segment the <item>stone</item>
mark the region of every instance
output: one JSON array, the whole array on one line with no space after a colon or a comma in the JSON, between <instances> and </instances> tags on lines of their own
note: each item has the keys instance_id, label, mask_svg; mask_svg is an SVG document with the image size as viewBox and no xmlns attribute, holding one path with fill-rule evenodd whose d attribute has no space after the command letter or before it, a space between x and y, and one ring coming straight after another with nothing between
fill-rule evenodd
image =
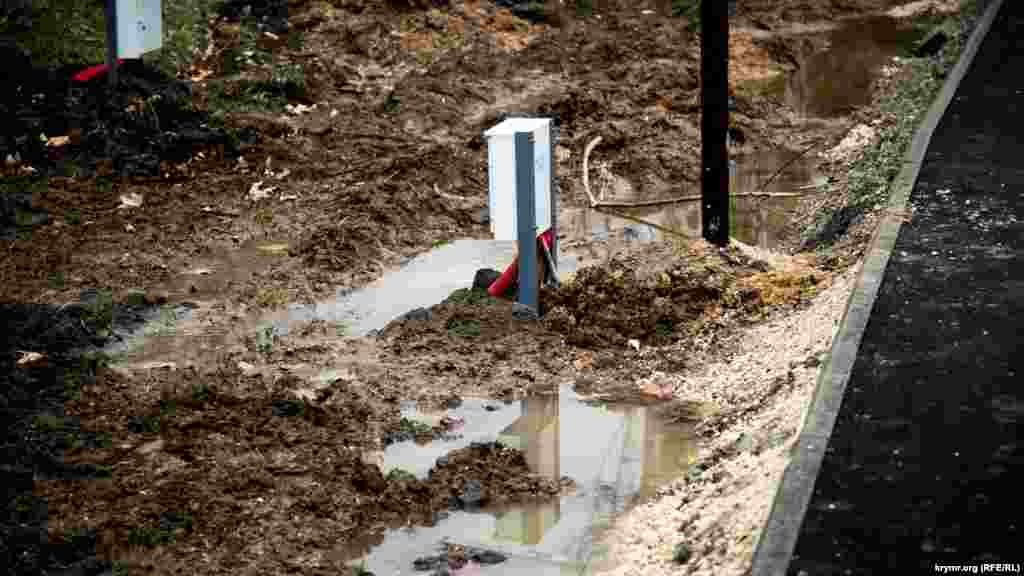
<instances>
[{"instance_id":1,"label":"stone","mask_svg":"<svg viewBox=\"0 0 1024 576\"><path fill-rule=\"evenodd\" d=\"M476 480L464 480L458 499L463 506L475 506L480 504L483 500L483 491L481 483Z\"/></svg>"},{"instance_id":2,"label":"stone","mask_svg":"<svg viewBox=\"0 0 1024 576\"><path fill-rule=\"evenodd\" d=\"M942 30L935 30L926 37L913 51L914 56L919 57L927 57L937 54L949 40L949 36Z\"/></svg>"},{"instance_id":3,"label":"stone","mask_svg":"<svg viewBox=\"0 0 1024 576\"><path fill-rule=\"evenodd\" d=\"M512 304L512 315L514 319L524 321L534 321L539 320L539 316L538 311L534 308L517 302Z\"/></svg>"},{"instance_id":4,"label":"stone","mask_svg":"<svg viewBox=\"0 0 1024 576\"><path fill-rule=\"evenodd\" d=\"M483 565L490 565L502 563L507 560L506 556L498 552L487 550L473 549L467 552L467 557L471 560Z\"/></svg>"},{"instance_id":5,"label":"stone","mask_svg":"<svg viewBox=\"0 0 1024 576\"><path fill-rule=\"evenodd\" d=\"M679 564L684 564L689 561L692 555L692 552L686 543L680 542L674 547L673 554L673 561Z\"/></svg>"},{"instance_id":6,"label":"stone","mask_svg":"<svg viewBox=\"0 0 1024 576\"><path fill-rule=\"evenodd\" d=\"M485 206L475 211L473 215L473 221L480 225L488 225L490 222L489 207Z\"/></svg>"},{"instance_id":7,"label":"stone","mask_svg":"<svg viewBox=\"0 0 1024 576\"><path fill-rule=\"evenodd\" d=\"M427 571L437 569L441 567L444 561L441 556L428 556L417 558L413 561L413 568L418 571Z\"/></svg>"},{"instance_id":8,"label":"stone","mask_svg":"<svg viewBox=\"0 0 1024 576\"><path fill-rule=\"evenodd\" d=\"M499 278L501 274L497 270L484 268L485 269L479 269L475 274L473 282L473 288L477 290L487 291L491 284Z\"/></svg>"},{"instance_id":9,"label":"stone","mask_svg":"<svg viewBox=\"0 0 1024 576\"><path fill-rule=\"evenodd\" d=\"M427 309L420 307L421 308L416 308L402 315L402 320L408 320L429 321L432 316L431 312Z\"/></svg>"}]
</instances>

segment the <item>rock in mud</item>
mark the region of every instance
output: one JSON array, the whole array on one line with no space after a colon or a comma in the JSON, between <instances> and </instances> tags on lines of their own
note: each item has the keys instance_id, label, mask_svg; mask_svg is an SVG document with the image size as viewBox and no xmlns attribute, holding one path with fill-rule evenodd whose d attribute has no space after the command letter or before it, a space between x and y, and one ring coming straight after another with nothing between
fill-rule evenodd
<instances>
[{"instance_id":1,"label":"rock in mud","mask_svg":"<svg viewBox=\"0 0 1024 576\"><path fill-rule=\"evenodd\" d=\"M422 308L416 308L402 315L401 319L405 320L422 321L429 321L432 316L430 310L420 307Z\"/></svg>"},{"instance_id":2,"label":"rock in mud","mask_svg":"<svg viewBox=\"0 0 1024 576\"><path fill-rule=\"evenodd\" d=\"M517 320L526 321L535 321L539 320L539 312L534 308L517 302L512 304L512 317Z\"/></svg>"},{"instance_id":3,"label":"rock in mud","mask_svg":"<svg viewBox=\"0 0 1024 576\"><path fill-rule=\"evenodd\" d=\"M476 211L473 216L473 220L478 224L482 225L486 225L490 223L489 207L486 206Z\"/></svg>"},{"instance_id":4,"label":"rock in mud","mask_svg":"<svg viewBox=\"0 0 1024 576\"><path fill-rule=\"evenodd\" d=\"M475 549L466 550L466 557L470 560L485 565L489 565L498 564L506 561L507 557L501 553L489 550Z\"/></svg>"},{"instance_id":5,"label":"rock in mud","mask_svg":"<svg viewBox=\"0 0 1024 576\"><path fill-rule=\"evenodd\" d=\"M417 558L413 561L413 568L418 571L428 571L440 568L446 561L444 557L440 555L436 556L429 556Z\"/></svg>"},{"instance_id":6,"label":"rock in mud","mask_svg":"<svg viewBox=\"0 0 1024 576\"><path fill-rule=\"evenodd\" d=\"M500 277L500 273L496 270L487 268L478 270L475 274L473 282L473 289L476 290L486 291L494 281L495 281Z\"/></svg>"},{"instance_id":7,"label":"rock in mud","mask_svg":"<svg viewBox=\"0 0 1024 576\"><path fill-rule=\"evenodd\" d=\"M927 57L937 54L948 41L949 39L948 35L943 30L935 30L924 39L914 50L914 56L919 57Z\"/></svg>"},{"instance_id":8,"label":"rock in mud","mask_svg":"<svg viewBox=\"0 0 1024 576\"><path fill-rule=\"evenodd\" d=\"M810 230L802 243L800 250L805 251L812 250L821 246L831 245L844 235L851 225L855 224L862 215L864 209L851 205L841 208L831 213L827 220L824 220Z\"/></svg>"},{"instance_id":9,"label":"rock in mud","mask_svg":"<svg viewBox=\"0 0 1024 576\"><path fill-rule=\"evenodd\" d=\"M676 545L673 552L673 561L679 564L684 564L689 561L692 555L692 552L687 544L681 542Z\"/></svg>"},{"instance_id":10,"label":"rock in mud","mask_svg":"<svg viewBox=\"0 0 1024 576\"><path fill-rule=\"evenodd\" d=\"M465 480L458 497L460 504L465 507L476 506L483 502L483 489L481 483L477 480Z\"/></svg>"}]
</instances>

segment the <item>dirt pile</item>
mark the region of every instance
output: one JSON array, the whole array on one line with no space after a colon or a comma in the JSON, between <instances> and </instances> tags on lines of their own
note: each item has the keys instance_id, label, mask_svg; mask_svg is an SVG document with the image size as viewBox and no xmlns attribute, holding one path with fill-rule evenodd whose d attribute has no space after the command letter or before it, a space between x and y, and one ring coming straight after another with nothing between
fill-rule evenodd
<instances>
[{"instance_id":1,"label":"dirt pile","mask_svg":"<svg viewBox=\"0 0 1024 576\"><path fill-rule=\"evenodd\" d=\"M150 369L144 384L102 366L67 402L64 414L45 424L58 444L53 457L67 473L49 475L35 484L35 496L48 502L46 540L56 545L92 543L100 558L118 559L131 569L173 572L178 567L209 574L227 573L258 566L261 570L294 568L343 569L350 553L337 550L338 543L359 541L388 527L435 522L445 510L557 495L572 483L532 476L521 452L493 444L476 444L446 455L423 481L396 470L385 476L367 457L401 426L397 402L379 399L377 391L355 380L339 379L316 391L313 399L304 393L309 384L295 377L266 377L224 362L216 366L178 368L161 364Z\"/></svg>"},{"instance_id":2,"label":"dirt pile","mask_svg":"<svg viewBox=\"0 0 1024 576\"><path fill-rule=\"evenodd\" d=\"M438 403L453 392L499 398L519 397L527 392L554 388L556 376L568 367L568 352L560 336L536 322L514 319L512 302L490 298L482 291L463 289L454 292L449 298L418 315L392 321L379 335L381 346L380 362L398 380L407 382L409 398ZM430 381L430 386L417 387L415 382Z\"/></svg>"},{"instance_id":3,"label":"dirt pile","mask_svg":"<svg viewBox=\"0 0 1024 576\"><path fill-rule=\"evenodd\" d=\"M766 262L754 259L736 246L721 250L701 242L696 242L681 250L664 246L647 248L646 253L665 252L655 267L639 268L637 256L615 256L604 265L584 268L569 282L555 290L545 291L542 300L548 312L544 319L545 325L565 336L569 344L583 349L624 348L631 339L645 346L656 346L688 341L735 318L753 318L783 304L795 304L808 298L820 278L810 269L795 272L775 270Z\"/></svg>"},{"instance_id":4,"label":"dirt pile","mask_svg":"<svg viewBox=\"0 0 1024 576\"><path fill-rule=\"evenodd\" d=\"M34 170L41 174L90 174L115 172L139 176L159 176L201 151L230 156L238 154L235 143L224 130L209 126L207 116L192 109L189 85L164 76L136 59L119 67L119 85L112 89L103 76L84 82L75 81L71 76L86 66L69 65L58 69L22 67L20 73L8 78L11 84L0 99L0 114L7 118L0 133L0 157L6 161L8 171Z\"/></svg>"}]
</instances>

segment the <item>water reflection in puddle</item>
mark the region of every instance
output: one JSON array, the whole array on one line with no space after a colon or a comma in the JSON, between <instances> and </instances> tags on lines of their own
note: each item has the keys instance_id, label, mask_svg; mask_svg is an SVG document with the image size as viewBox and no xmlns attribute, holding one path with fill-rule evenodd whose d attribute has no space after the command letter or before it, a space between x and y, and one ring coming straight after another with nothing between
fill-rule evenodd
<instances>
[{"instance_id":1,"label":"water reflection in puddle","mask_svg":"<svg viewBox=\"0 0 1024 576\"><path fill-rule=\"evenodd\" d=\"M567 237L566 246L575 246L583 260L606 258L614 247L593 245L589 241L613 238L641 242L665 239L667 230L694 238L701 237L701 203L696 200L658 206L605 210L586 208L564 209L561 224ZM824 183L824 178L816 172L811 161L797 152L785 151L772 151L736 157L730 181L730 192L734 194L756 192L813 194L813 186ZM733 229L730 235L745 243L773 250L779 245L780 237L799 201L799 196L773 197L738 196L733 199L734 207L731 217ZM684 191L682 195L700 195L699 188L689 191Z\"/></svg>"},{"instance_id":2,"label":"water reflection in puddle","mask_svg":"<svg viewBox=\"0 0 1024 576\"><path fill-rule=\"evenodd\" d=\"M787 104L802 115L812 117L832 117L849 112L853 108L869 104L871 97L871 85L878 76L882 66L894 56L905 55L908 47L921 37L921 32L894 18L882 16L848 22L828 34L828 49L806 56L796 71L785 82L782 94Z\"/></svg>"},{"instance_id":3,"label":"water reflection in puddle","mask_svg":"<svg viewBox=\"0 0 1024 576\"><path fill-rule=\"evenodd\" d=\"M405 416L431 423L445 413L464 418L461 439L416 446L413 442L396 443L384 450L382 471L400 468L423 478L439 456L475 441L498 441L523 451L532 472L555 479L569 475L578 485L575 492L542 504L454 512L434 526L389 530L361 560L376 574L413 574L412 559L434 553L441 540L499 551L510 556L507 562L480 571L497 574L581 574L593 556L592 530L604 526L638 500L652 496L657 486L680 475L695 455L690 426L667 424L653 415L653 407L630 405L593 406L586 403L565 384L557 395L529 398L509 404L468 399L459 408L440 413L419 413L407 406Z\"/></svg>"}]
</instances>

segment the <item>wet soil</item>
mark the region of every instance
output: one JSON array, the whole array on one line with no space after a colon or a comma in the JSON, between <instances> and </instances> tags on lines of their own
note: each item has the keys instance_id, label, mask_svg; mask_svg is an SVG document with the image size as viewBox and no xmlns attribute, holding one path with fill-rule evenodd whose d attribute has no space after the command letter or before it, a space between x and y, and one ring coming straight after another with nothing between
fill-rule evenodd
<instances>
[{"instance_id":1,"label":"wet soil","mask_svg":"<svg viewBox=\"0 0 1024 576\"><path fill-rule=\"evenodd\" d=\"M464 291L429 309L429 316L395 321L376 339L354 342L321 321L292 336L236 339L225 319L257 309L317 300L368 282L441 240L486 236L486 146L479 133L507 112L557 114L562 203L572 208L586 204L579 174L583 146L601 135L591 159L592 183L612 193L627 182L637 200L680 195L696 184L699 108L696 101L699 45L684 21L641 13L646 5L610 1L596 7L594 18L561 15L530 24L489 2L472 1L441 6L289 2L286 29L305 33L304 47L262 36L276 64L299 66L307 79L301 89L258 65L232 69L220 55L237 43L246 8L273 35L285 32L281 2L230 2L211 30L215 49L197 60L186 85L130 64L116 93L108 93L104 80L80 87L69 79L81 66L41 71L22 61L17 68L25 79L2 111L19 120L3 132L1 301L8 327L0 367L9 475L3 559L25 573L82 562L82 573L102 573L115 558L137 571L229 573L257 570L336 573L346 560L335 548L371 528L432 521L474 479L489 499L551 497L565 486L533 479L521 453L489 445L465 447L427 480L385 475L363 455L411 431L401 420L401 399L441 404L455 393L514 399L554 387L564 376L595 397L652 402L666 391L636 387L637 372L677 369L697 361L727 330L804 301L828 280L828 273L774 269L731 252L669 257L666 246L629 246L606 270L585 272L577 285L544 293L545 321L512 320L512 304ZM758 83L792 70L793 51L752 31L819 19L861 15L886 3L867 0L852 3L746 2L734 37L735 129L745 134L741 151L790 150L842 137L845 121L805 119ZM132 323L164 305L171 311L212 301L217 339L193 338L192 350L152 345L126 366L104 367L73 350L108 343L119 331L97 326L87 306L46 306L77 302L89 286L110 289L119 304L145 291L142 303L113 307L115 317ZM217 98L242 101L255 87L274 105L223 109ZM340 378L310 379L342 360L353 364ZM46 360L17 365L21 352L42 352ZM660 351L661 343L691 343L687 352ZM283 102L317 106L304 113L283 110ZM673 402L669 410L692 416L690 408ZM617 317L606 309L635 300Z\"/></svg>"},{"instance_id":2,"label":"wet soil","mask_svg":"<svg viewBox=\"0 0 1024 576\"><path fill-rule=\"evenodd\" d=\"M437 241L487 235L479 213L486 203L486 147L480 132L507 113L546 113L558 116L557 168L563 206L581 205L584 197L579 172L583 147L595 136L603 137L591 160L592 179L599 188L626 181L638 200L679 195L696 188L699 139L697 93L698 45L683 19L664 18L663 8L607 3L586 19L567 14L532 24L489 2L454 2L427 10L348 2L333 7L306 2L228 2L212 29L213 48L182 75L198 81L183 83L159 77L145 66L127 65L116 99L107 96L103 77L82 88L69 79L79 66L47 71L25 68L25 87L7 107L16 119L0 143L14 161L8 169L65 176L4 182L8 236L15 236L5 254L3 294L22 301L66 300L83 286L160 289L169 284L184 284L180 299L192 288L180 279L196 258L208 258L261 238L287 244L287 257L251 266L240 280L208 290L210 296L239 299L259 306L321 298L341 286L359 286ZM802 56L783 23L863 14L885 3L867 1L823 6L795 2L746 5L736 18L731 76L738 105L732 123L745 142L738 150L800 149L815 140L841 137L844 125L811 121L757 83L789 73ZM254 22L275 67L304 72L302 86L256 65L232 69L225 55L236 52L241 28ZM304 34L305 45L285 42L279 33L286 17L289 32ZM121 208L121 196L142 195L141 206ZM316 107L299 114L282 110L282 102ZM244 104L253 93L266 96L263 110ZM35 89L45 97L33 105L21 97ZM269 197L249 200L256 183ZM224 109L223 98L241 103Z\"/></svg>"},{"instance_id":3,"label":"wet soil","mask_svg":"<svg viewBox=\"0 0 1024 576\"><path fill-rule=\"evenodd\" d=\"M705 243L683 241L678 245L659 243L622 248L602 265L581 269L570 283L541 293L541 307L545 313L541 322L516 320L512 314L513 303L470 290L459 290L446 301L429 308L429 315L392 321L379 335L380 361L386 365L388 374L399 382L429 380L433 383L427 391L408 386L409 398L425 399L452 390L470 390L485 396L502 398L551 389L560 378L573 378L580 392L621 400L640 398L635 384L637 352L642 349L660 357L655 363L674 371L686 366L687 349L702 348L743 324L760 319L775 311L800 305L830 282L830 275L807 266L780 270L733 247L723 252ZM673 353L661 348L671 344Z\"/></svg>"}]
</instances>

